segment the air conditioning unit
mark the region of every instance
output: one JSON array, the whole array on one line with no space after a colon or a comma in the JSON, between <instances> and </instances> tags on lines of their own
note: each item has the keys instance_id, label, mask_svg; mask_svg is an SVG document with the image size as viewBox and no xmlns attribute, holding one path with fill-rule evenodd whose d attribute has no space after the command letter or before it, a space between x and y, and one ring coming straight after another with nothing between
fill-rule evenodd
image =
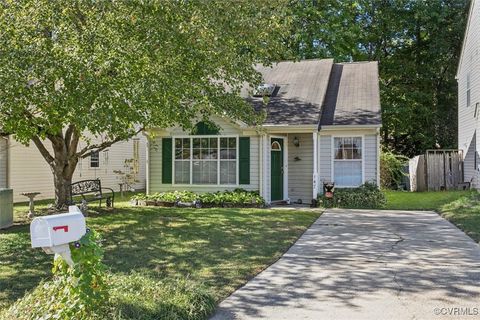
<instances>
[{"instance_id":1,"label":"air conditioning unit","mask_svg":"<svg viewBox=\"0 0 480 320\"><path fill-rule=\"evenodd\" d=\"M0 229L6 228L10 227L13 223L13 190L11 189L0 189Z\"/></svg>"}]
</instances>

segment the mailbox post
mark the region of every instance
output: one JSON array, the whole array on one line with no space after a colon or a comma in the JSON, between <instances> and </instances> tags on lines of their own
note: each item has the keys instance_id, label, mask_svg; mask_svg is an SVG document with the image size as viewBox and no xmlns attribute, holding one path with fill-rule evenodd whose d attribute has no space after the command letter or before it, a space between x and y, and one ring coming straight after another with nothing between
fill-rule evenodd
<instances>
[{"instance_id":1,"label":"mailbox post","mask_svg":"<svg viewBox=\"0 0 480 320\"><path fill-rule=\"evenodd\" d=\"M70 266L73 266L73 262L71 258L69 243L77 241L86 233L86 227L85 218L77 206L70 206L68 213L39 217L34 218L30 226L31 239L32 243L32 248L36 248L40 247L48 254L53 254L61 256Z\"/></svg>"}]
</instances>

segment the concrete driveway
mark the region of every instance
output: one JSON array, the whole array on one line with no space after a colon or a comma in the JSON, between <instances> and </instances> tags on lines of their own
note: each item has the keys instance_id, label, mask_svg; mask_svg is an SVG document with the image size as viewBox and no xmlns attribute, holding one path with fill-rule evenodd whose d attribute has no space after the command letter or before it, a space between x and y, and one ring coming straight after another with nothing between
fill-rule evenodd
<instances>
[{"instance_id":1,"label":"concrete driveway","mask_svg":"<svg viewBox=\"0 0 480 320\"><path fill-rule=\"evenodd\" d=\"M480 247L456 227L432 212L361 210L327 210L281 259L261 273L221 303L213 319L381 319L480 319Z\"/></svg>"}]
</instances>

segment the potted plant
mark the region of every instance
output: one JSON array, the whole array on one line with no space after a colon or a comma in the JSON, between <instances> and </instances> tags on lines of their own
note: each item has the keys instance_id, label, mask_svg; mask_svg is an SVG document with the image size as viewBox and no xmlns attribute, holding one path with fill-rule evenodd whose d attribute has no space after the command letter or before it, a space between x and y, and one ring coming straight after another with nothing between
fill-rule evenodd
<instances>
[{"instance_id":1,"label":"potted plant","mask_svg":"<svg viewBox=\"0 0 480 320\"><path fill-rule=\"evenodd\" d=\"M184 192L179 192L177 195L178 199L177 206L184 207L196 207L196 204L198 197L195 193L188 191L182 191Z\"/></svg>"}]
</instances>

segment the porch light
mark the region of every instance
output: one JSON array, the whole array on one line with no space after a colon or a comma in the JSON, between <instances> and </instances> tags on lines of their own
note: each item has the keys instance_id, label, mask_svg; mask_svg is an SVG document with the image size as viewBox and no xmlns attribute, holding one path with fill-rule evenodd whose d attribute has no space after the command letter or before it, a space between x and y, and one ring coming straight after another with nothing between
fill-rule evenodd
<instances>
[{"instance_id":1,"label":"porch light","mask_svg":"<svg viewBox=\"0 0 480 320\"><path fill-rule=\"evenodd\" d=\"M293 140L293 142L294 146L298 147L300 146L300 142L298 138L298 137L295 136Z\"/></svg>"}]
</instances>

